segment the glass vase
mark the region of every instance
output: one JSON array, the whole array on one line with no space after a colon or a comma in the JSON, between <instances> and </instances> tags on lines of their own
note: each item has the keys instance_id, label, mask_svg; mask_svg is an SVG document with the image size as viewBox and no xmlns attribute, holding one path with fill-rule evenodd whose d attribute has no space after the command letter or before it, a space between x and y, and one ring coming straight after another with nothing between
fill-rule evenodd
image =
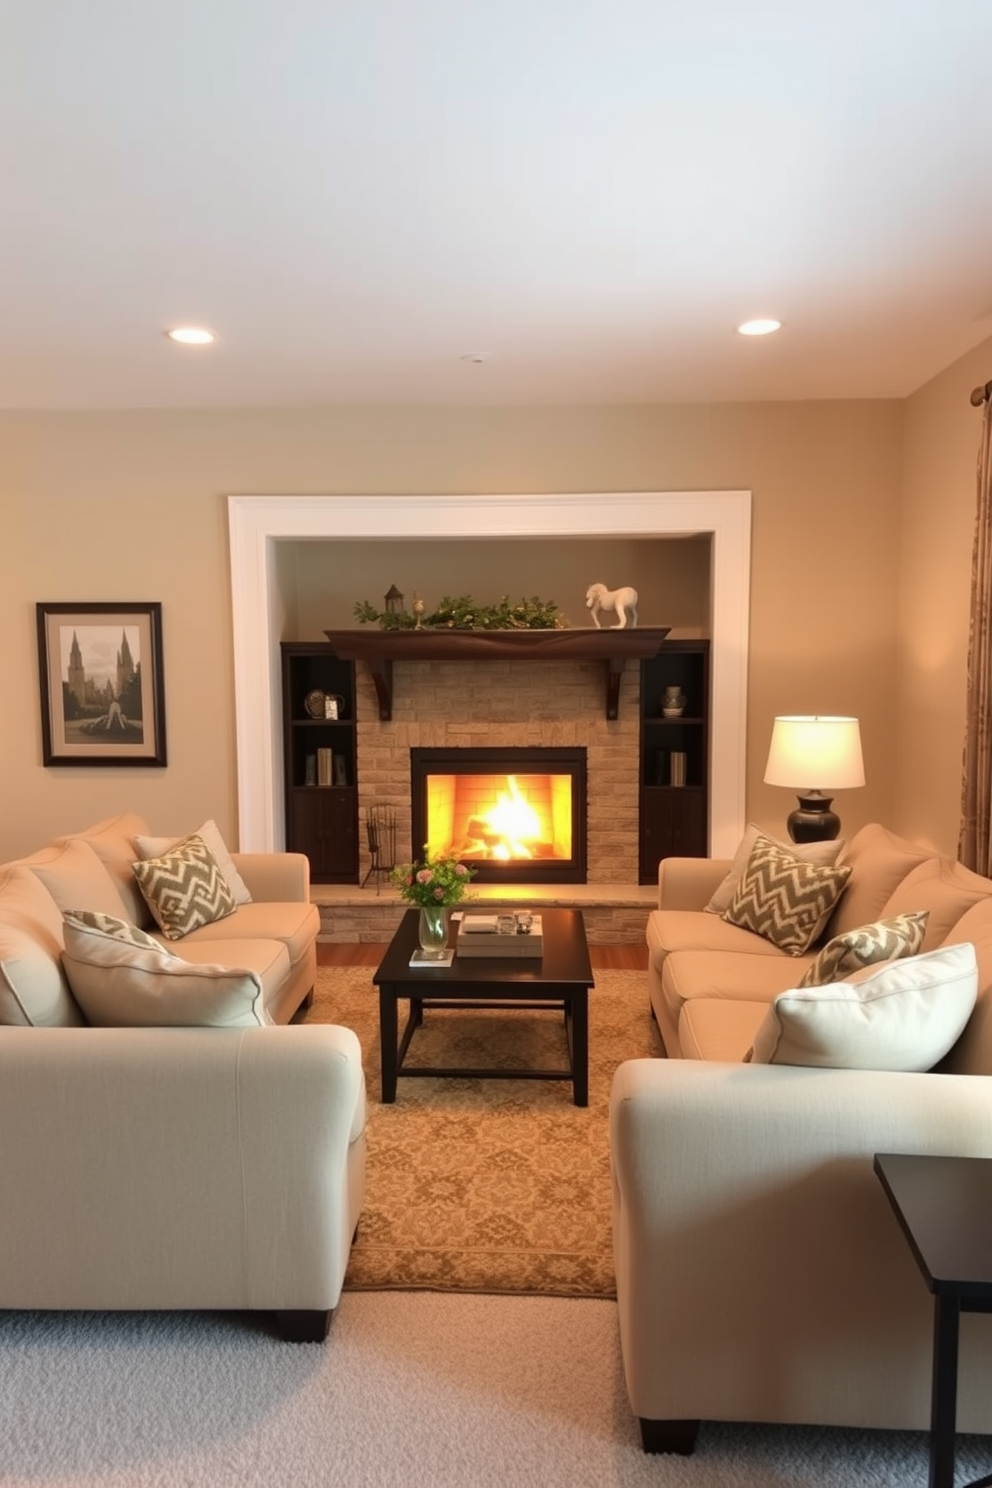
<instances>
[{"instance_id":1,"label":"glass vase","mask_svg":"<svg viewBox=\"0 0 992 1488\"><path fill-rule=\"evenodd\" d=\"M421 951L424 957L430 959L442 959L446 951L448 935L448 906L443 905L421 907L419 914L419 939Z\"/></svg>"}]
</instances>

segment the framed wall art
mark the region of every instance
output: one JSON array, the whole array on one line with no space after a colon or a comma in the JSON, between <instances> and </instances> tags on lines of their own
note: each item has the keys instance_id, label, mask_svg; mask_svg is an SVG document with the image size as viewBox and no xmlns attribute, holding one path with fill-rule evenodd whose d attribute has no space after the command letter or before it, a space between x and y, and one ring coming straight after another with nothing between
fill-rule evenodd
<instances>
[{"instance_id":1,"label":"framed wall art","mask_svg":"<svg viewBox=\"0 0 992 1488\"><path fill-rule=\"evenodd\" d=\"M159 603L37 603L37 614L43 754L43 765L105 766L109 765L166 766L166 752L161 607Z\"/></svg>"}]
</instances>

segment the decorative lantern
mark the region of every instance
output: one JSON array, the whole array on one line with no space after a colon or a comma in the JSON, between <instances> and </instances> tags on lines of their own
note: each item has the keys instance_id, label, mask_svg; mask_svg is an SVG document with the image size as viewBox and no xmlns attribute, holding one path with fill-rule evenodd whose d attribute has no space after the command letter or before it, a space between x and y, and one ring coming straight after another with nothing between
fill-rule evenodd
<instances>
[{"instance_id":1,"label":"decorative lantern","mask_svg":"<svg viewBox=\"0 0 992 1488\"><path fill-rule=\"evenodd\" d=\"M404 612L404 596L395 585L391 585L389 590L384 597L384 604L386 615L401 614Z\"/></svg>"}]
</instances>

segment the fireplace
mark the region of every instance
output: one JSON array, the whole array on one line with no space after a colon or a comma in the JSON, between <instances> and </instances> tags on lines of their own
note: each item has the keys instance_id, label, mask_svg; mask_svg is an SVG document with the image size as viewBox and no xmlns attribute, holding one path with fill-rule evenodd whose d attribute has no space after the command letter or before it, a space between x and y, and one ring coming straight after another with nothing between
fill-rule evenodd
<instances>
[{"instance_id":1,"label":"fireplace","mask_svg":"<svg viewBox=\"0 0 992 1488\"><path fill-rule=\"evenodd\" d=\"M411 748L411 839L418 851L425 844L434 852L454 852L475 869L477 883L585 883L587 878L586 841L586 752L585 748L535 747Z\"/></svg>"}]
</instances>

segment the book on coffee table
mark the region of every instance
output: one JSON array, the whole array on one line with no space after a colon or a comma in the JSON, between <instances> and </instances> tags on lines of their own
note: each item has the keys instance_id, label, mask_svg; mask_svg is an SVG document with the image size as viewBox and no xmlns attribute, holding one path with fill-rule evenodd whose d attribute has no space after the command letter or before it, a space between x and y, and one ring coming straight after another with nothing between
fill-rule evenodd
<instances>
[{"instance_id":1,"label":"book on coffee table","mask_svg":"<svg viewBox=\"0 0 992 1488\"><path fill-rule=\"evenodd\" d=\"M540 958L543 954L542 916L519 912L506 914L464 914L459 924L457 939L457 953L458 957L494 958L501 957Z\"/></svg>"}]
</instances>

